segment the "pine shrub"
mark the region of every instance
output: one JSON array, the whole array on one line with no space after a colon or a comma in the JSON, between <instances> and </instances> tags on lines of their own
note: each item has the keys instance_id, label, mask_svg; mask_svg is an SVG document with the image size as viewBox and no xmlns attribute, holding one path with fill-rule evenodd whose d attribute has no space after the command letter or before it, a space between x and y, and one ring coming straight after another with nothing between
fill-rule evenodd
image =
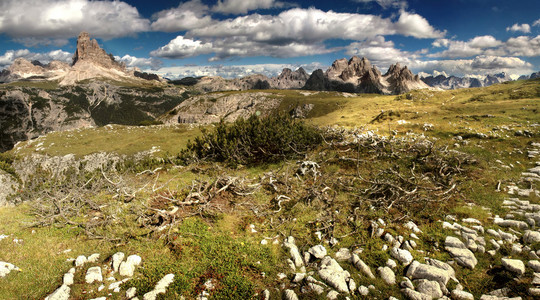
<instances>
[{"instance_id":1,"label":"pine shrub","mask_svg":"<svg viewBox=\"0 0 540 300\"><path fill-rule=\"evenodd\" d=\"M284 114L274 114L266 117L260 117L253 115L247 119L239 119L232 123L226 123L222 120L212 131L204 130L202 136L197 138L192 142L188 142L187 148L182 151L180 157L187 162L193 159L208 160L228 163L232 165L248 165L281 161L287 158L293 158L301 156L307 151L317 146L322 140L321 134L317 128L308 125L301 121L293 119L289 116Z\"/></svg>"}]
</instances>

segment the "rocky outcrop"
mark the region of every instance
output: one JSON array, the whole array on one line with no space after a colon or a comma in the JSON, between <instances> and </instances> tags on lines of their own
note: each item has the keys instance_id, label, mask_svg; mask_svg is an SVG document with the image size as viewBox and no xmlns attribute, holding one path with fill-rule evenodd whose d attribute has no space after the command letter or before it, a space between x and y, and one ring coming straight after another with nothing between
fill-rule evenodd
<instances>
[{"instance_id":1,"label":"rocky outcrop","mask_svg":"<svg viewBox=\"0 0 540 300\"><path fill-rule=\"evenodd\" d=\"M281 99L277 98L272 94L261 92L247 93L227 94L210 94L193 97L183 102L172 110L175 114L167 114L160 120L166 123L185 123L208 124L218 122L222 119L228 122L231 122L239 118L247 118L253 114L265 114L277 108L281 102Z\"/></svg>"},{"instance_id":2,"label":"rocky outcrop","mask_svg":"<svg viewBox=\"0 0 540 300\"><path fill-rule=\"evenodd\" d=\"M0 72L0 82L10 82L22 80L28 81L49 80L55 80L61 78L66 73L70 66L66 63L57 61L53 61L46 65L44 65L37 61L31 62L23 58L16 58L10 67Z\"/></svg>"},{"instance_id":3,"label":"rocky outcrop","mask_svg":"<svg viewBox=\"0 0 540 300\"><path fill-rule=\"evenodd\" d=\"M0 89L0 151L5 151L13 147L17 142L35 138L46 133L54 131L61 131L85 127L100 126L112 123L128 125L137 125L146 120L152 120L177 105L185 99L182 94L186 91L181 88L127 88L96 81L81 85L60 87L56 89L45 90L25 87L5 87Z\"/></svg>"},{"instance_id":4,"label":"rocky outcrop","mask_svg":"<svg viewBox=\"0 0 540 300\"><path fill-rule=\"evenodd\" d=\"M368 59L355 56L348 60L344 59L336 60L328 70L324 73L320 70L316 70L307 81L304 87L307 90L352 92L359 93L401 94L414 89L428 88L429 87L410 71L406 66L402 68L399 64L393 65L389 68L388 72L384 75L374 66L372 66Z\"/></svg>"},{"instance_id":5,"label":"rocky outcrop","mask_svg":"<svg viewBox=\"0 0 540 300\"><path fill-rule=\"evenodd\" d=\"M107 54L107 52L99 46L98 42L94 39L90 39L90 35L86 32L81 32L78 37L77 42L77 48L73 58L73 62L72 65L75 66L84 62L90 62L96 65L99 65L111 69L117 69L121 71L125 71L125 65L120 63L116 62L112 54Z\"/></svg>"},{"instance_id":6,"label":"rocky outcrop","mask_svg":"<svg viewBox=\"0 0 540 300\"><path fill-rule=\"evenodd\" d=\"M302 68L298 68L295 72L288 68L285 68L280 75L269 80L270 87L274 89L301 89L305 85L307 80L308 80L309 76L306 71Z\"/></svg>"}]
</instances>

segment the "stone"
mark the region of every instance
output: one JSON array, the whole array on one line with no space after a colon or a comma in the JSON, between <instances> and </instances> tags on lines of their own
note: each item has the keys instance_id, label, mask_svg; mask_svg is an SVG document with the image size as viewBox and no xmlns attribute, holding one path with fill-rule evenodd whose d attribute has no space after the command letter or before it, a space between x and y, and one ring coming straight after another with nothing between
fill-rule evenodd
<instances>
[{"instance_id":1,"label":"stone","mask_svg":"<svg viewBox=\"0 0 540 300\"><path fill-rule=\"evenodd\" d=\"M401 290L401 292L405 295L407 299L414 300L429 300L433 299L429 296L423 294L410 288L406 288Z\"/></svg>"},{"instance_id":2,"label":"stone","mask_svg":"<svg viewBox=\"0 0 540 300\"><path fill-rule=\"evenodd\" d=\"M386 263L386 266L392 269L395 269L397 267L397 263L393 260L392 259L388 259Z\"/></svg>"},{"instance_id":3,"label":"stone","mask_svg":"<svg viewBox=\"0 0 540 300\"><path fill-rule=\"evenodd\" d=\"M390 268L386 267L379 267L378 270L380 276L386 284L390 285L394 285L396 284L396 280L395 273Z\"/></svg>"},{"instance_id":4,"label":"stone","mask_svg":"<svg viewBox=\"0 0 540 300\"><path fill-rule=\"evenodd\" d=\"M496 217L493 221L495 225L497 225L503 227L511 227L521 229L527 229L529 228L528 224L522 221L512 220L508 220Z\"/></svg>"},{"instance_id":5,"label":"stone","mask_svg":"<svg viewBox=\"0 0 540 300\"><path fill-rule=\"evenodd\" d=\"M352 279L354 278L349 278L348 280L348 284L349 290L351 293L355 291L357 286L356 287L356 282Z\"/></svg>"},{"instance_id":6,"label":"stone","mask_svg":"<svg viewBox=\"0 0 540 300\"><path fill-rule=\"evenodd\" d=\"M136 288L134 287L129 288L126 292L126 297L127 299L131 299L131 298L135 297L136 293Z\"/></svg>"},{"instance_id":7,"label":"stone","mask_svg":"<svg viewBox=\"0 0 540 300\"><path fill-rule=\"evenodd\" d=\"M96 281L101 282L103 281L102 272L100 267L99 266L88 268L85 278L86 283L90 284Z\"/></svg>"},{"instance_id":8,"label":"stone","mask_svg":"<svg viewBox=\"0 0 540 300\"><path fill-rule=\"evenodd\" d=\"M540 261L536 260L530 260L529 262L528 260L527 267L532 268L534 272L540 272Z\"/></svg>"},{"instance_id":9,"label":"stone","mask_svg":"<svg viewBox=\"0 0 540 300\"><path fill-rule=\"evenodd\" d=\"M308 288L313 291L317 294L319 295L323 293L324 291L324 287L315 283L311 283L311 282L307 284Z\"/></svg>"},{"instance_id":10,"label":"stone","mask_svg":"<svg viewBox=\"0 0 540 300\"><path fill-rule=\"evenodd\" d=\"M165 294L166 292L166 288L173 282L175 274L167 274L157 283L153 290L143 295L143 299L146 300L155 300L159 294Z\"/></svg>"},{"instance_id":11,"label":"stone","mask_svg":"<svg viewBox=\"0 0 540 300\"><path fill-rule=\"evenodd\" d=\"M448 282L451 277L449 271L433 266L419 263L418 261L414 261L409 267L406 273L406 276L411 279L426 279L431 281L435 281L445 286Z\"/></svg>"},{"instance_id":12,"label":"stone","mask_svg":"<svg viewBox=\"0 0 540 300\"><path fill-rule=\"evenodd\" d=\"M297 283L301 282L305 277L305 273L296 273L293 278L292 281L292 282Z\"/></svg>"},{"instance_id":13,"label":"stone","mask_svg":"<svg viewBox=\"0 0 540 300\"><path fill-rule=\"evenodd\" d=\"M267 289L266 288L263 292L263 300L270 300L270 291Z\"/></svg>"},{"instance_id":14,"label":"stone","mask_svg":"<svg viewBox=\"0 0 540 300\"><path fill-rule=\"evenodd\" d=\"M139 266L141 263L142 262L142 258L140 256L136 255L130 255L126 260L126 262L135 266Z\"/></svg>"},{"instance_id":15,"label":"stone","mask_svg":"<svg viewBox=\"0 0 540 300\"><path fill-rule=\"evenodd\" d=\"M372 279L376 278L375 277L372 272L370 267L357 256L359 255L353 254L351 259L351 263L359 270L367 276Z\"/></svg>"},{"instance_id":16,"label":"stone","mask_svg":"<svg viewBox=\"0 0 540 300\"><path fill-rule=\"evenodd\" d=\"M82 266L87 262L87 258L83 255L79 256L78 256L75 261L75 266L78 267Z\"/></svg>"},{"instance_id":17,"label":"stone","mask_svg":"<svg viewBox=\"0 0 540 300\"><path fill-rule=\"evenodd\" d=\"M456 300L474 300L474 296L470 293L460 290L454 289L451 293L451 299Z\"/></svg>"},{"instance_id":18,"label":"stone","mask_svg":"<svg viewBox=\"0 0 540 300\"><path fill-rule=\"evenodd\" d=\"M70 291L71 291L70 287L66 285L63 285L61 286L51 294L44 299L47 300L69 300L70 296Z\"/></svg>"},{"instance_id":19,"label":"stone","mask_svg":"<svg viewBox=\"0 0 540 300\"><path fill-rule=\"evenodd\" d=\"M69 273L64 274L63 279L63 284L67 286L69 286L73 284L74 282L74 274L67 272Z\"/></svg>"},{"instance_id":20,"label":"stone","mask_svg":"<svg viewBox=\"0 0 540 300\"><path fill-rule=\"evenodd\" d=\"M397 248L392 248L390 252L391 256L399 261L405 266L409 265L413 260L413 257L411 253L407 250L405 250Z\"/></svg>"},{"instance_id":21,"label":"stone","mask_svg":"<svg viewBox=\"0 0 540 300\"><path fill-rule=\"evenodd\" d=\"M529 293L531 296L540 297L540 288L531 288L533 287L529 288Z\"/></svg>"},{"instance_id":22,"label":"stone","mask_svg":"<svg viewBox=\"0 0 540 300\"><path fill-rule=\"evenodd\" d=\"M531 283L534 285L540 285L540 273L533 273L533 279Z\"/></svg>"},{"instance_id":23,"label":"stone","mask_svg":"<svg viewBox=\"0 0 540 300\"><path fill-rule=\"evenodd\" d=\"M290 236L283 242L284 247L288 248L292 260L297 268L302 267L304 264L301 256L297 246L295 245L295 241L294 237Z\"/></svg>"},{"instance_id":24,"label":"stone","mask_svg":"<svg viewBox=\"0 0 540 300\"><path fill-rule=\"evenodd\" d=\"M13 270L20 270L12 264L10 263L0 261L0 278L4 277L8 274Z\"/></svg>"},{"instance_id":25,"label":"stone","mask_svg":"<svg viewBox=\"0 0 540 300\"><path fill-rule=\"evenodd\" d=\"M321 259L326 256L327 252L327 251L323 245L317 245L312 247L307 251L316 258L319 259Z\"/></svg>"},{"instance_id":26,"label":"stone","mask_svg":"<svg viewBox=\"0 0 540 300\"><path fill-rule=\"evenodd\" d=\"M474 268L478 262L476 258L472 252L468 249L457 248L451 247L447 247L445 248L459 265L466 267L470 269L474 269Z\"/></svg>"},{"instance_id":27,"label":"stone","mask_svg":"<svg viewBox=\"0 0 540 300\"><path fill-rule=\"evenodd\" d=\"M299 299L295 292L292 290L288 289L284 291L284 299L289 300L297 300Z\"/></svg>"},{"instance_id":28,"label":"stone","mask_svg":"<svg viewBox=\"0 0 540 300\"><path fill-rule=\"evenodd\" d=\"M492 229L488 229L486 232L491 235L497 238L498 239L502 238L501 237L500 234L496 231Z\"/></svg>"},{"instance_id":29,"label":"stone","mask_svg":"<svg viewBox=\"0 0 540 300\"><path fill-rule=\"evenodd\" d=\"M465 244L458 238L450 236L447 236L445 240L445 247L456 248L465 249L467 248Z\"/></svg>"},{"instance_id":30,"label":"stone","mask_svg":"<svg viewBox=\"0 0 540 300\"><path fill-rule=\"evenodd\" d=\"M369 295L369 289L363 285L358 288L358 293L363 296L365 296Z\"/></svg>"},{"instance_id":31,"label":"stone","mask_svg":"<svg viewBox=\"0 0 540 300\"><path fill-rule=\"evenodd\" d=\"M100 257L100 254L96 253L91 255L87 258L87 262L92 263L97 263Z\"/></svg>"},{"instance_id":32,"label":"stone","mask_svg":"<svg viewBox=\"0 0 540 300\"><path fill-rule=\"evenodd\" d=\"M521 260L515 259L502 258L501 261L503 266L509 271L515 273L519 275L523 275L525 272L525 266L523 262Z\"/></svg>"},{"instance_id":33,"label":"stone","mask_svg":"<svg viewBox=\"0 0 540 300\"><path fill-rule=\"evenodd\" d=\"M443 296L443 291L442 293L440 285L439 283L435 281L430 281L425 279L421 279L414 282L416 286L416 290L421 293L429 296L436 299L439 298Z\"/></svg>"},{"instance_id":34,"label":"stone","mask_svg":"<svg viewBox=\"0 0 540 300\"><path fill-rule=\"evenodd\" d=\"M118 272L119 271L119 267L123 260L125 255L123 252L116 252L112 257L112 267L114 272Z\"/></svg>"},{"instance_id":35,"label":"stone","mask_svg":"<svg viewBox=\"0 0 540 300\"><path fill-rule=\"evenodd\" d=\"M406 277L403 277L403 279L400 283L400 287L405 288L409 288L414 290L414 286L410 279Z\"/></svg>"},{"instance_id":36,"label":"stone","mask_svg":"<svg viewBox=\"0 0 540 300\"><path fill-rule=\"evenodd\" d=\"M339 263L332 258L327 256L322 259L320 267L318 273L321 278L331 286L340 292L347 293L349 292L347 281L350 276L349 272L345 271L339 264Z\"/></svg>"},{"instance_id":37,"label":"stone","mask_svg":"<svg viewBox=\"0 0 540 300\"><path fill-rule=\"evenodd\" d=\"M333 290L329 292L328 291L327 298L327 299L334 300L338 298L339 294L339 293Z\"/></svg>"},{"instance_id":38,"label":"stone","mask_svg":"<svg viewBox=\"0 0 540 300\"><path fill-rule=\"evenodd\" d=\"M128 277L132 277L134 275L135 267L135 266L125 261L120 264L119 271L120 276Z\"/></svg>"},{"instance_id":39,"label":"stone","mask_svg":"<svg viewBox=\"0 0 540 300\"><path fill-rule=\"evenodd\" d=\"M428 258L426 260L427 264L446 271L450 277L451 278L455 278L455 271L452 266L449 265L449 264L436 259Z\"/></svg>"},{"instance_id":40,"label":"stone","mask_svg":"<svg viewBox=\"0 0 540 300\"><path fill-rule=\"evenodd\" d=\"M347 248L341 248L336 252L335 256L337 261L345 261L350 260L352 256L350 250Z\"/></svg>"},{"instance_id":41,"label":"stone","mask_svg":"<svg viewBox=\"0 0 540 300\"><path fill-rule=\"evenodd\" d=\"M524 234L523 237L524 242L527 244L537 243L540 242L540 232L536 231L527 230Z\"/></svg>"}]
</instances>

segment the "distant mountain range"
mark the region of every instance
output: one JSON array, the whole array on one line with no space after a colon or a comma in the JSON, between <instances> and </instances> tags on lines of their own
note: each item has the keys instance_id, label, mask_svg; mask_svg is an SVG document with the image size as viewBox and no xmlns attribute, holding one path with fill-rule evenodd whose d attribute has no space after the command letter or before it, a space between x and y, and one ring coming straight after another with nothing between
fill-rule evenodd
<instances>
[{"instance_id":1,"label":"distant mountain range","mask_svg":"<svg viewBox=\"0 0 540 300\"><path fill-rule=\"evenodd\" d=\"M509 74L503 72L496 74L492 75L469 77L470 76L462 77L440 75L434 76L421 77L421 80L431 87L438 88L446 90L455 89L466 88L483 87L512 80ZM540 72L537 72L530 75L524 75L518 78L518 80L522 80L540 78Z\"/></svg>"}]
</instances>

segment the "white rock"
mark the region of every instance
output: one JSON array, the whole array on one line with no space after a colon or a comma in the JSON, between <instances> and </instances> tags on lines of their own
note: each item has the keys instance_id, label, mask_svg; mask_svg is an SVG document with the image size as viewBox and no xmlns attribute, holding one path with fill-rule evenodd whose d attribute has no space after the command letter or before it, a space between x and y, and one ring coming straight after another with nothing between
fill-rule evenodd
<instances>
[{"instance_id":1,"label":"white rock","mask_svg":"<svg viewBox=\"0 0 540 300\"><path fill-rule=\"evenodd\" d=\"M288 248L289 250L290 255L296 267L302 267L304 264L301 256L297 246L295 245L295 241L294 237L290 236L283 242L284 247Z\"/></svg>"},{"instance_id":2,"label":"white rock","mask_svg":"<svg viewBox=\"0 0 540 300\"><path fill-rule=\"evenodd\" d=\"M327 251L323 245L317 245L312 247L307 251L316 258L319 259L321 259L326 256L327 252Z\"/></svg>"},{"instance_id":3,"label":"white rock","mask_svg":"<svg viewBox=\"0 0 540 300\"><path fill-rule=\"evenodd\" d=\"M263 300L270 300L270 291L267 289L266 288L263 292Z\"/></svg>"},{"instance_id":4,"label":"white rock","mask_svg":"<svg viewBox=\"0 0 540 300\"><path fill-rule=\"evenodd\" d=\"M67 272L69 273L64 274L63 279L63 284L67 286L69 286L73 284L74 282L74 274Z\"/></svg>"},{"instance_id":5,"label":"white rock","mask_svg":"<svg viewBox=\"0 0 540 300\"><path fill-rule=\"evenodd\" d=\"M540 232L536 231L527 230L523 236L523 238L524 242L528 244L540 242Z\"/></svg>"},{"instance_id":6,"label":"white rock","mask_svg":"<svg viewBox=\"0 0 540 300\"><path fill-rule=\"evenodd\" d=\"M350 260L352 256L350 250L347 248L342 248L337 252L336 252L335 256L337 261L341 261Z\"/></svg>"},{"instance_id":7,"label":"white rock","mask_svg":"<svg viewBox=\"0 0 540 300\"><path fill-rule=\"evenodd\" d=\"M112 265L114 272L118 272L119 271L119 267L125 256L126 255L122 252L116 252L112 257Z\"/></svg>"},{"instance_id":8,"label":"white rock","mask_svg":"<svg viewBox=\"0 0 540 300\"><path fill-rule=\"evenodd\" d=\"M173 274L167 274L157 283L154 289L158 291L162 291L164 294L166 289L174 280L175 275Z\"/></svg>"},{"instance_id":9,"label":"white rock","mask_svg":"<svg viewBox=\"0 0 540 300\"><path fill-rule=\"evenodd\" d=\"M319 295L323 293L324 291L324 287L315 283L311 283L311 282L307 284L308 288L313 291L317 294Z\"/></svg>"},{"instance_id":10,"label":"white rock","mask_svg":"<svg viewBox=\"0 0 540 300\"><path fill-rule=\"evenodd\" d=\"M320 268L318 272L320 277L330 285L340 292L347 293L349 292L347 280L350 276L349 272L343 270L343 268L332 258L327 256L322 259Z\"/></svg>"},{"instance_id":11,"label":"white rock","mask_svg":"<svg viewBox=\"0 0 540 300\"><path fill-rule=\"evenodd\" d=\"M134 275L135 267L135 266L131 264L124 261L125 262L121 262L119 269L119 272L120 276L131 277Z\"/></svg>"},{"instance_id":12,"label":"white rock","mask_svg":"<svg viewBox=\"0 0 540 300\"><path fill-rule=\"evenodd\" d=\"M425 279L421 279L416 281L415 280L416 290L421 293L429 296L436 299L442 297L443 293L440 286L438 282L434 281L430 281Z\"/></svg>"},{"instance_id":13,"label":"white rock","mask_svg":"<svg viewBox=\"0 0 540 300\"><path fill-rule=\"evenodd\" d=\"M474 296L470 293L460 290L459 290L456 289L451 292L451 299L456 300L474 300Z\"/></svg>"},{"instance_id":14,"label":"white rock","mask_svg":"<svg viewBox=\"0 0 540 300\"><path fill-rule=\"evenodd\" d=\"M386 263L386 267L387 266L392 269L395 269L397 267L397 263L393 260L392 259L388 259Z\"/></svg>"},{"instance_id":15,"label":"white rock","mask_svg":"<svg viewBox=\"0 0 540 300\"><path fill-rule=\"evenodd\" d=\"M369 289L363 285L358 288L358 290L359 294L363 296L367 296L369 293Z\"/></svg>"},{"instance_id":16,"label":"white rock","mask_svg":"<svg viewBox=\"0 0 540 300\"><path fill-rule=\"evenodd\" d=\"M100 254L96 253L91 255L87 258L87 262L92 263L97 263L100 257Z\"/></svg>"},{"instance_id":17,"label":"white rock","mask_svg":"<svg viewBox=\"0 0 540 300\"><path fill-rule=\"evenodd\" d=\"M94 267L92 267L88 269L85 278L86 283L90 284L96 281L100 281L99 282L103 281L102 272L100 267L98 266Z\"/></svg>"},{"instance_id":18,"label":"white rock","mask_svg":"<svg viewBox=\"0 0 540 300\"><path fill-rule=\"evenodd\" d=\"M501 260L502 264L507 270L511 272L516 273L519 275L523 275L525 272L525 266L523 262L521 260L515 259L502 258Z\"/></svg>"},{"instance_id":19,"label":"white rock","mask_svg":"<svg viewBox=\"0 0 540 300\"><path fill-rule=\"evenodd\" d=\"M432 300L432 297L423 294L410 288L405 288L401 290L404 295L405 295L407 299L414 300Z\"/></svg>"},{"instance_id":20,"label":"white rock","mask_svg":"<svg viewBox=\"0 0 540 300\"><path fill-rule=\"evenodd\" d=\"M446 285L451 277L451 273L447 270L430 265L422 264L417 261L413 261L407 270L406 276L411 279L425 279L438 282L442 285L446 286Z\"/></svg>"},{"instance_id":21,"label":"white rock","mask_svg":"<svg viewBox=\"0 0 540 300\"><path fill-rule=\"evenodd\" d=\"M532 269L533 269L534 272L540 272L540 261L536 260L530 260L529 262L528 260L527 266Z\"/></svg>"},{"instance_id":22,"label":"white rock","mask_svg":"<svg viewBox=\"0 0 540 300\"><path fill-rule=\"evenodd\" d=\"M87 262L87 258L83 255L79 256L78 256L75 261L75 266L78 267L82 266L83 265Z\"/></svg>"},{"instance_id":23,"label":"white rock","mask_svg":"<svg viewBox=\"0 0 540 300\"><path fill-rule=\"evenodd\" d=\"M127 299L131 299L131 298L135 297L136 293L136 288L134 287L129 288L126 292L126 297Z\"/></svg>"},{"instance_id":24,"label":"white rock","mask_svg":"<svg viewBox=\"0 0 540 300\"><path fill-rule=\"evenodd\" d=\"M391 256L399 261L405 266L409 265L413 260L413 257L411 253L407 250L405 250L397 248L392 248L390 252Z\"/></svg>"},{"instance_id":25,"label":"white rock","mask_svg":"<svg viewBox=\"0 0 540 300\"><path fill-rule=\"evenodd\" d=\"M69 300L70 294L70 287L66 285L63 285L61 286L51 294L44 299L46 300Z\"/></svg>"},{"instance_id":26,"label":"white rock","mask_svg":"<svg viewBox=\"0 0 540 300\"><path fill-rule=\"evenodd\" d=\"M447 236L445 240L445 247L458 248L465 249L467 248L463 242L458 238L450 236Z\"/></svg>"},{"instance_id":27,"label":"white rock","mask_svg":"<svg viewBox=\"0 0 540 300\"><path fill-rule=\"evenodd\" d=\"M339 293L333 290L331 291L327 294L327 299L334 300L338 298L339 294Z\"/></svg>"},{"instance_id":28,"label":"white rock","mask_svg":"<svg viewBox=\"0 0 540 300\"><path fill-rule=\"evenodd\" d=\"M451 247L445 247L445 248L455 260L459 265L472 269L474 269L474 268L478 262L476 258L472 252L468 249L457 248Z\"/></svg>"},{"instance_id":29,"label":"white rock","mask_svg":"<svg viewBox=\"0 0 540 300\"><path fill-rule=\"evenodd\" d=\"M296 294L293 290L288 289L284 291L284 299L289 300L298 300L298 296Z\"/></svg>"},{"instance_id":30,"label":"white rock","mask_svg":"<svg viewBox=\"0 0 540 300\"><path fill-rule=\"evenodd\" d=\"M390 285L394 285L396 284L396 280L395 273L390 268L386 267L379 267L378 270L380 276L386 284Z\"/></svg>"},{"instance_id":31,"label":"white rock","mask_svg":"<svg viewBox=\"0 0 540 300\"><path fill-rule=\"evenodd\" d=\"M370 268L370 267L361 260L358 255L354 254L353 254L351 259L351 263L359 270L365 274L367 276L372 279L376 278L375 277Z\"/></svg>"},{"instance_id":32,"label":"white rock","mask_svg":"<svg viewBox=\"0 0 540 300\"><path fill-rule=\"evenodd\" d=\"M126 262L131 264L135 266L139 266L141 264L142 260L142 258L140 256L136 255L130 255L126 260Z\"/></svg>"}]
</instances>

